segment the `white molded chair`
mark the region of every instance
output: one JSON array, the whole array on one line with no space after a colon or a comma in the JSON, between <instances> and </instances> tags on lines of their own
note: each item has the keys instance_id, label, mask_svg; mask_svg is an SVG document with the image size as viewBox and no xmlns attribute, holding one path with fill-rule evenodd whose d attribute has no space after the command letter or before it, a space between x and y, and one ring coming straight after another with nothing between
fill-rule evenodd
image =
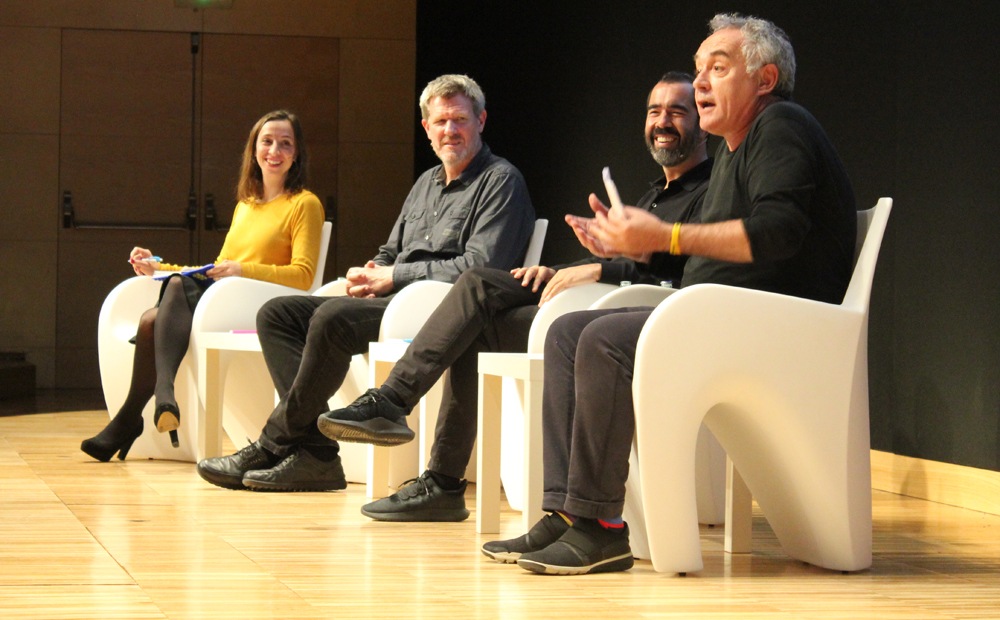
<instances>
[{"instance_id":1,"label":"white molded chair","mask_svg":"<svg viewBox=\"0 0 1000 620\"><path fill-rule=\"evenodd\" d=\"M341 443L341 455L348 481L357 480L360 470L356 464L358 451L365 451L364 479L367 483L368 497L380 497L406 480L418 476L429 460L443 391L443 378L421 399L416 415L408 416L408 422L417 435L417 441L392 448ZM453 284L433 281L423 281L409 285L397 294L390 303L383 318L379 343L372 343L367 360L369 387L380 386L407 348L407 342L413 338L450 290ZM535 221L534 229L525 253L523 265L539 265L549 220L540 218ZM345 384L331 402L331 409L346 406L364 391ZM475 481L475 469L471 463L466 476L471 481Z\"/></svg>"},{"instance_id":2,"label":"white molded chair","mask_svg":"<svg viewBox=\"0 0 1000 620\"><path fill-rule=\"evenodd\" d=\"M480 467L489 472L496 468L497 439L489 440L492 436L500 440L499 473L508 502L513 509L522 511L522 520L526 530L541 516L541 485L542 467L540 432L541 407L540 399L543 376L541 358L548 329L556 318L572 311L629 307L653 307L676 290L667 287L646 285L616 286L610 284L596 283L567 289L540 308L529 331L528 351L524 354L512 353L485 353L480 355L481 396L480 450ZM722 523L725 515L725 455L710 433L702 431L698 453L698 517L700 522L712 525ZM629 477L624 515L630 526L632 552L638 557L649 558L637 478ZM480 483L477 488L479 532L492 532L498 527L499 491L483 485L484 477L481 473ZM489 376L502 377L502 388L497 403L487 382ZM638 470L634 448L630 460L630 471ZM501 420L490 419L498 406L501 411ZM499 434L493 428L498 422Z\"/></svg>"},{"instance_id":3,"label":"white molded chair","mask_svg":"<svg viewBox=\"0 0 1000 620\"><path fill-rule=\"evenodd\" d=\"M844 301L838 305L740 288L706 284L683 289L659 305L643 329L637 354L633 387L643 507L654 570L683 573L701 570L702 561L695 496L695 447L702 422L719 439L789 556L830 570L855 571L871 566L872 540L867 354L867 331L870 294L877 258L893 201L883 197L872 210L858 212L859 255Z\"/></svg>"},{"instance_id":4,"label":"white molded chair","mask_svg":"<svg viewBox=\"0 0 1000 620\"><path fill-rule=\"evenodd\" d=\"M200 300L193 316L191 346L178 371L175 383L175 395L181 412L180 447L174 448L165 434L158 433L152 423L154 404L151 400L143 410L144 430L129 452L131 457L194 461L204 457L204 438L200 429L201 417L197 383L199 355L191 355L198 347L199 334L204 331L228 331L254 328L256 311L263 302L278 295L301 294L302 290L257 280L235 277L222 279L211 286ZM103 303L99 319L98 334L99 363L103 389L110 417L115 416L125 399L130 381L135 346L128 342L135 335L140 315L155 304L162 283L145 276L135 276L122 282L111 291ZM325 221L322 231L320 255L312 285L313 290L321 284L333 225Z\"/></svg>"}]
</instances>

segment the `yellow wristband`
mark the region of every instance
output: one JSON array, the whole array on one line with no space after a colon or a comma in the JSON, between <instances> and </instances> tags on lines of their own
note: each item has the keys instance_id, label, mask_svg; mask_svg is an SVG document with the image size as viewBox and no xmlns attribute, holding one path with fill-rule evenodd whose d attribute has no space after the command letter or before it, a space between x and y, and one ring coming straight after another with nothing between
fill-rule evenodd
<instances>
[{"instance_id":1,"label":"yellow wristband","mask_svg":"<svg viewBox=\"0 0 1000 620\"><path fill-rule=\"evenodd\" d=\"M670 243L669 252L672 255L677 255L681 254L679 239L681 227L681 222L676 222L673 226Z\"/></svg>"}]
</instances>

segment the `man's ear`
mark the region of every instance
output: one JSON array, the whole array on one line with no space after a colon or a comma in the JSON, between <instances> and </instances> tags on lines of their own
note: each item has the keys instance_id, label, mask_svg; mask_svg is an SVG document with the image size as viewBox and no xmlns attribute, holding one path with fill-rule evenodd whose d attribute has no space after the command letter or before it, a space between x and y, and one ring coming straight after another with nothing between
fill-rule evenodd
<instances>
[{"instance_id":1,"label":"man's ear","mask_svg":"<svg viewBox=\"0 0 1000 620\"><path fill-rule=\"evenodd\" d=\"M487 116L486 110L484 108L479 116L479 121L480 127L479 132L482 133L485 127L486 120Z\"/></svg>"},{"instance_id":2,"label":"man's ear","mask_svg":"<svg viewBox=\"0 0 1000 620\"><path fill-rule=\"evenodd\" d=\"M758 95L764 95L771 94L777 86L779 75L778 67L772 63L765 65L758 70Z\"/></svg>"}]
</instances>

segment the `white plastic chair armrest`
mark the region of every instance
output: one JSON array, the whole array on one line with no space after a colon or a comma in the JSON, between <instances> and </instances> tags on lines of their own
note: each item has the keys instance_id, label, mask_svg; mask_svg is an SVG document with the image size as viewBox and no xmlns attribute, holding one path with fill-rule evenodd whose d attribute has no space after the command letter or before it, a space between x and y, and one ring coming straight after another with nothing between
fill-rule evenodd
<instances>
[{"instance_id":1,"label":"white plastic chair armrest","mask_svg":"<svg viewBox=\"0 0 1000 620\"><path fill-rule=\"evenodd\" d=\"M543 349L545 336L552 322L557 318L569 312L588 309L595 301L610 292L616 290L618 286L602 283L592 283L573 287L562 291L540 307L532 322L529 332L527 353L542 353Z\"/></svg>"},{"instance_id":2,"label":"white plastic chair armrest","mask_svg":"<svg viewBox=\"0 0 1000 620\"><path fill-rule=\"evenodd\" d=\"M342 277L327 283L315 290L312 294L318 296L324 296L328 297L337 296L347 296L347 280Z\"/></svg>"},{"instance_id":3,"label":"white plastic chair armrest","mask_svg":"<svg viewBox=\"0 0 1000 620\"><path fill-rule=\"evenodd\" d=\"M589 309L605 309L631 307L652 307L657 305L677 290L672 288L645 284L637 284L617 288L611 291L593 303Z\"/></svg>"},{"instance_id":4,"label":"white plastic chair armrest","mask_svg":"<svg viewBox=\"0 0 1000 620\"><path fill-rule=\"evenodd\" d=\"M450 290L453 285L449 283L434 281L422 281L413 283L400 290L390 302L387 308L381 324L380 340L403 339L413 338Z\"/></svg>"},{"instance_id":5,"label":"white plastic chair armrest","mask_svg":"<svg viewBox=\"0 0 1000 620\"><path fill-rule=\"evenodd\" d=\"M192 325L192 332L211 331L209 332L249 329L255 329L257 311L267 301L276 297L290 295L306 295L307 291L268 282L239 277L222 278L208 288L196 307Z\"/></svg>"}]
</instances>

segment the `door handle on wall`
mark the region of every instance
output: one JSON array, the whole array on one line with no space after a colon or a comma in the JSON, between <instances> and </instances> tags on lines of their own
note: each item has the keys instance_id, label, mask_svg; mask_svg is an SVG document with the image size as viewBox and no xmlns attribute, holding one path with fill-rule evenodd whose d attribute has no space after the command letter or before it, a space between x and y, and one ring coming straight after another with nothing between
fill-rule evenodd
<instances>
[{"instance_id":1,"label":"door handle on wall","mask_svg":"<svg viewBox=\"0 0 1000 620\"><path fill-rule=\"evenodd\" d=\"M197 197L195 193L191 191L188 198L188 206L186 216L186 222L187 230L194 231L197 226L197 216L198 208Z\"/></svg>"},{"instance_id":2,"label":"door handle on wall","mask_svg":"<svg viewBox=\"0 0 1000 620\"><path fill-rule=\"evenodd\" d=\"M205 201L205 209L204 230L211 231L215 230L216 220L216 211L214 203L214 195L210 193L205 195L204 203Z\"/></svg>"},{"instance_id":3,"label":"door handle on wall","mask_svg":"<svg viewBox=\"0 0 1000 620\"><path fill-rule=\"evenodd\" d=\"M217 211L214 204L214 194L210 193L206 193L204 197L205 209L204 231L227 233L231 225L220 225L217 216Z\"/></svg>"},{"instance_id":4,"label":"door handle on wall","mask_svg":"<svg viewBox=\"0 0 1000 620\"><path fill-rule=\"evenodd\" d=\"M138 230L166 230L191 231L195 229L197 209L196 198L192 195L189 199L189 203L186 223L181 225L150 223L104 222L78 222L75 217L75 211L71 190L65 190L63 194L62 209L63 228L69 229ZM194 202L194 214L192 217L191 204L192 198Z\"/></svg>"}]
</instances>

